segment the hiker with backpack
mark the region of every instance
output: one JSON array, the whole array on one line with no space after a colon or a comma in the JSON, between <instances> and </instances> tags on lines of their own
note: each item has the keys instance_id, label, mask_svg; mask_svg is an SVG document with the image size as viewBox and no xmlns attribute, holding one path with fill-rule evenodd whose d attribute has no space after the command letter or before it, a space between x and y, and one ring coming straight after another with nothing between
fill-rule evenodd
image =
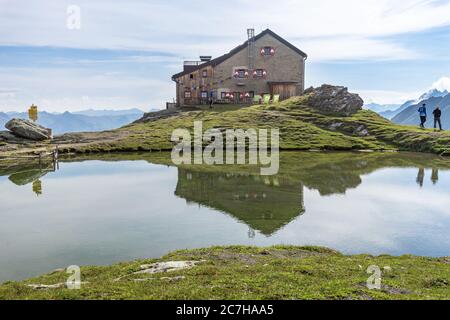
<instances>
[{"instance_id":1,"label":"hiker with backpack","mask_svg":"<svg viewBox=\"0 0 450 320\"><path fill-rule=\"evenodd\" d=\"M437 129L437 124L439 124L439 128L441 132L442 130L442 124L441 119L442 111L441 111L439 106L436 106L436 108L433 112L434 118L434 129Z\"/></svg>"},{"instance_id":2,"label":"hiker with backpack","mask_svg":"<svg viewBox=\"0 0 450 320\"><path fill-rule=\"evenodd\" d=\"M422 107L419 108L418 111L420 115L420 119L421 121L420 126L421 128L425 128L424 124L426 123L427 119L427 113L426 104L423 104Z\"/></svg>"}]
</instances>

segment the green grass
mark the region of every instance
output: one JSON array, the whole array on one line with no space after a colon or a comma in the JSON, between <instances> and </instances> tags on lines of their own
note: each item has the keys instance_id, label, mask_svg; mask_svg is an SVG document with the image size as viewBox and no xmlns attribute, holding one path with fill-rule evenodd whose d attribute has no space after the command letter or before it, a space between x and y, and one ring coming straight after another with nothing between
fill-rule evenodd
<instances>
[{"instance_id":1,"label":"green grass","mask_svg":"<svg viewBox=\"0 0 450 320\"><path fill-rule=\"evenodd\" d=\"M396 125L371 111L362 110L349 117L325 115L310 108L307 103L308 95L292 98L274 105L258 105L246 107L215 106L212 111L207 107L201 107L194 111L184 112L168 118L142 123L134 123L119 129L98 133L86 133L68 134L51 142L37 143L26 146L14 146L7 148L0 146L0 156L8 156L40 150L52 149L57 143L62 153L97 153L104 152L171 151L175 143L170 141L173 130L179 128L185 128L193 132L194 121L203 121L203 129L218 128L230 129L269 128L280 128L280 146L282 150L326 150L341 151L370 150L377 151L392 150L422 152L444 155L450 155L450 132L436 132L430 129L422 129L412 126ZM367 131L368 135L360 135L360 131Z\"/></svg>"},{"instance_id":2,"label":"green grass","mask_svg":"<svg viewBox=\"0 0 450 320\"><path fill-rule=\"evenodd\" d=\"M445 155L450 155L450 132L438 132L428 129L423 130L412 126L403 126L394 124L371 111L362 110L350 117L344 117L325 115L318 113L307 106L305 102L306 97L296 97L275 105L228 109L224 107L212 110L207 109L182 113L173 117L145 123L132 124L117 130L121 137L107 141L93 141L88 143L68 146L61 145L62 152L76 152L81 153L121 151L140 151L171 150L174 144L170 140L172 131L177 128L184 128L193 132L194 121L203 121L203 129L218 128L232 129L265 128L280 128L280 146L282 150L373 150L377 151L392 150L424 152ZM358 134L358 130L368 130L368 136L362 136Z\"/></svg>"},{"instance_id":3,"label":"green grass","mask_svg":"<svg viewBox=\"0 0 450 320\"><path fill-rule=\"evenodd\" d=\"M31 289L28 284L51 284L64 283L69 275L61 271L20 282L9 282L0 286L0 299L202 299L359 299L449 299L450 259L407 256L396 257L384 256L375 257L367 255L346 256L329 249L313 247L279 247L268 248L240 247L222 247L174 252L160 259L151 259L118 264L105 267L82 267L81 272L83 285L80 290L56 289ZM151 275L132 275L140 269L140 265L160 261L184 261L186 260L204 261L191 269ZM369 274L365 271L372 265L391 269L383 271L381 290L369 290L366 285ZM147 281L134 282L134 279L152 278Z\"/></svg>"}]
</instances>

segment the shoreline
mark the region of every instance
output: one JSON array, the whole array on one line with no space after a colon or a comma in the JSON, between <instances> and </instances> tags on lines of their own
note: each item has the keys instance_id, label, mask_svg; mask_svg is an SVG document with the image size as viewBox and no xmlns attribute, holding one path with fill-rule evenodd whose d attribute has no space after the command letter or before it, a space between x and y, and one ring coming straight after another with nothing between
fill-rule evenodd
<instances>
[{"instance_id":1,"label":"shoreline","mask_svg":"<svg viewBox=\"0 0 450 320\"><path fill-rule=\"evenodd\" d=\"M81 290L68 290L65 283L70 275L62 269L31 279L0 284L0 300L31 299L57 300L62 299L96 299L192 300L219 299L223 300L246 299L264 300L313 299L350 300L399 299L427 300L432 299L449 299L450 257L434 258L408 255L396 256L383 255L375 256L365 254L355 255L344 255L334 250L321 247L307 247L286 246L262 247L231 246L175 251L157 259L146 259L119 263L107 266L89 266L81 267ZM375 266L381 270L381 288L373 290L366 287L369 277L368 268Z\"/></svg>"}]
</instances>

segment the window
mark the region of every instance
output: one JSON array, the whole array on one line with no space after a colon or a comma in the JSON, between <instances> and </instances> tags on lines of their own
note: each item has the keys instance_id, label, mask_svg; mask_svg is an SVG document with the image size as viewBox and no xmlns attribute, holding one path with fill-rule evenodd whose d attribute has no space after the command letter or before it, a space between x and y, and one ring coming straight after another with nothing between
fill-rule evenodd
<instances>
[{"instance_id":1,"label":"window","mask_svg":"<svg viewBox=\"0 0 450 320\"><path fill-rule=\"evenodd\" d=\"M275 53L275 49L272 47L268 46L261 48L261 55L266 56L273 56Z\"/></svg>"},{"instance_id":2,"label":"window","mask_svg":"<svg viewBox=\"0 0 450 320\"><path fill-rule=\"evenodd\" d=\"M202 76L203 78L207 78L208 77L208 73L207 70L203 70L202 72Z\"/></svg>"},{"instance_id":3,"label":"window","mask_svg":"<svg viewBox=\"0 0 450 320\"><path fill-rule=\"evenodd\" d=\"M190 79L194 79L194 74L190 74Z\"/></svg>"},{"instance_id":4,"label":"window","mask_svg":"<svg viewBox=\"0 0 450 320\"><path fill-rule=\"evenodd\" d=\"M247 69L236 69L234 73L235 78L243 79L248 77L249 74Z\"/></svg>"},{"instance_id":5,"label":"window","mask_svg":"<svg viewBox=\"0 0 450 320\"><path fill-rule=\"evenodd\" d=\"M201 98L205 99L208 98L208 92L206 91L202 91L201 94Z\"/></svg>"},{"instance_id":6,"label":"window","mask_svg":"<svg viewBox=\"0 0 450 320\"><path fill-rule=\"evenodd\" d=\"M226 92L221 92L221 99L225 99L226 97Z\"/></svg>"},{"instance_id":7,"label":"window","mask_svg":"<svg viewBox=\"0 0 450 320\"><path fill-rule=\"evenodd\" d=\"M256 69L254 72L254 77L258 78L262 78L266 76L267 74L266 70L262 69Z\"/></svg>"},{"instance_id":8,"label":"window","mask_svg":"<svg viewBox=\"0 0 450 320\"><path fill-rule=\"evenodd\" d=\"M184 95L185 99L190 99L192 96L191 92L189 91L185 91Z\"/></svg>"}]
</instances>

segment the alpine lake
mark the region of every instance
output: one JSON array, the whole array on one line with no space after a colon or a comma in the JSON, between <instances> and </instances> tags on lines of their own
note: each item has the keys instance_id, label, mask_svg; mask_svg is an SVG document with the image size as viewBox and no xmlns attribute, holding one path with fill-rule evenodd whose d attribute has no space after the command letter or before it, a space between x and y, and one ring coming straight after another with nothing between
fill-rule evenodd
<instances>
[{"instance_id":1,"label":"alpine lake","mask_svg":"<svg viewBox=\"0 0 450 320\"><path fill-rule=\"evenodd\" d=\"M104 265L141 258L157 258L173 250L232 245L267 246L276 245L309 245L329 247L346 254L399 255L409 254L433 257L450 256L450 159L432 155L409 153L289 152L280 153L280 172L273 176L261 176L259 166L241 165L206 165L176 166L171 163L170 153L151 153L110 154L63 157L57 163L32 161L21 165L0 166L0 283L28 278L72 265Z\"/></svg>"}]
</instances>

